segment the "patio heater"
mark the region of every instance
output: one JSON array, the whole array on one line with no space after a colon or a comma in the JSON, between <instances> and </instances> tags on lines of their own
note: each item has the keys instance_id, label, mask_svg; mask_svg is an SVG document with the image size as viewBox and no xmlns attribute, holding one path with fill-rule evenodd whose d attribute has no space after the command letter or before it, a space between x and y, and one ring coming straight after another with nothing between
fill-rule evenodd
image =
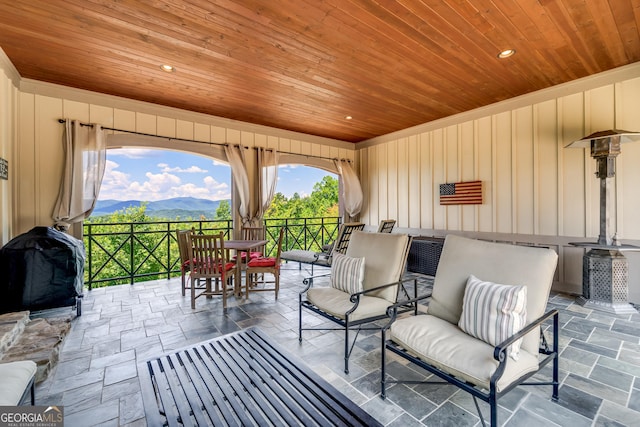
<instances>
[{"instance_id":1,"label":"patio heater","mask_svg":"<svg viewBox=\"0 0 640 427\"><path fill-rule=\"evenodd\" d=\"M617 314L630 314L637 313L636 309L628 303L628 262L622 251L629 250L640 250L638 246L619 243L616 234L612 237L609 233L609 186L608 178L615 177L615 159L621 152L621 143L640 141L640 133L613 129L596 132L570 144L565 148L590 148L592 157L596 160L597 166L596 177L600 179L600 230L597 242L575 242L569 244L590 249L583 255L583 287L582 296L578 297L577 302L585 307Z\"/></svg>"}]
</instances>

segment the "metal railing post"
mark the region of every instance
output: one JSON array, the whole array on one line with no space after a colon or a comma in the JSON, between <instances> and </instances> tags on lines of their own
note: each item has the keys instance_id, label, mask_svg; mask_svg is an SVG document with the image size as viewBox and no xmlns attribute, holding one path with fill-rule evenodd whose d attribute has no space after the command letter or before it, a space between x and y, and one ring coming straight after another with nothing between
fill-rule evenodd
<instances>
[{"instance_id":1,"label":"metal railing post","mask_svg":"<svg viewBox=\"0 0 640 427\"><path fill-rule=\"evenodd\" d=\"M86 262L88 263L88 289L91 290L93 282L92 269L92 257L91 257L93 245L92 226L90 223L88 226L88 251L85 255Z\"/></svg>"},{"instance_id":2,"label":"metal railing post","mask_svg":"<svg viewBox=\"0 0 640 427\"><path fill-rule=\"evenodd\" d=\"M166 258L167 266L167 279L168 281L171 277L171 268L170 270L171 264L171 233L170 222L167 222L167 230L166 234L167 242L167 260Z\"/></svg>"},{"instance_id":3,"label":"metal railing post","mask_svg":"<svg viewBox=\"0 0 640 427\"><path fill-rule=\"evenodd\" d=\"M130 284L133 285L134 283L134 270L135 272L134 264L135 260L134 253L134 238L133 240L134 232L134 224L130 222L130 231L129 238L128 238L130 242L130 270L129 268L130 276Z\"/></svg>"}]
</instances>

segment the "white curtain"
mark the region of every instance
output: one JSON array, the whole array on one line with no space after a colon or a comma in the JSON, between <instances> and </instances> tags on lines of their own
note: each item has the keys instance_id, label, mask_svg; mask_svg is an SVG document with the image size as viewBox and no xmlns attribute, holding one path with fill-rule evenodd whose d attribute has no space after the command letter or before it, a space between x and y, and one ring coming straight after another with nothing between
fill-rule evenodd
<instances>
[{"instance_id":1,"label":"white curtain","mask_svg":"<svg viewBox=\"0 0 640 427\"><path fill-rule=\"evenodd\" d=\"M357 175L348 160L335 160L334 162L339 174L342 178L344 190L342 194L341 194L345 211L350 217L354 217L361 212L363 200L363 192Z\"/></svg>"},{"instance_id":2,"label":"white curtain","mask_svg":"<svg viewBox=\"0 0 640 427\"><path fill-rule=\"evenodd\" d=\"M106 158L105 138L101 126L97 124L89 126L81 126L77 120L72 121L66 120L62 143L63 143L64 157L63 171L59 195L52 216L55 228L62 231L67 231L70 225L81 221L90 215L94 208L99 192L104 173Z\"/></svg>"},{"instance_id":3,"label":"white curtain","mask_svg":"<svg viewBox=\"0 0 640 427\"><path fill-rule=\"evenodd\" d=\"M260 197L258 209L256 216L258 219L262 219L266 211L270 205L275 194L278 176L278 155L277 151L259 147L256 149L257 155L258 176L260 181Z\"/></svg>"},{"instance_id":4,"label":"white curtain","mask_svg":"<svg viewBox=\"0 0 640 427\"><path fill-rule=\"evenodd\" d=\"M244 153L244 148L236 145L235 146L229 145L225 147L226 156L231 168L232 173L239 197L240 201L238 209L243 225L247 226L251 225L252 220L250 212L250 200L251 196L248 176L245 164Z\"/></svg>"}]
</instances>

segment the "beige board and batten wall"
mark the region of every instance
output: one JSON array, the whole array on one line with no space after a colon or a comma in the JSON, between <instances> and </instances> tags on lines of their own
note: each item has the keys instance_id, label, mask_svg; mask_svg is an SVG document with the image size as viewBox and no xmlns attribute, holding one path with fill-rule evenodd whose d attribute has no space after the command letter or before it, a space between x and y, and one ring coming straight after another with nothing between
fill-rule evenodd
<instances>
[{"instance_id":1,"label":"beige board and batten wall","mask_svg":"<svg viewBox=\"0 0 640 427\"><path fill-rule=\"evenodd\" d=\"M0 179L0 246L8 242L12 233L13 199L14 195L12 183L16 178L15 159L13 147L17 134L18 108L18 99L19 95L18 84L20 77L14 66L0 49L0 158L7 160L8 166L9 180Z\"/></svg>"},{"instance_id":2,"label":"beige board and batten wall","mask_svg":"<svg viewBox=\"0 0 640 427\"><path fill-rule=\"evenodd\" d=\"M596 241L599 233L599 181L595 176L595 161L586 149L565 149L567 144L595 131L617 128L640 132L640 62L625 67L499 103L483 108L374 139L358 144L360 171L366 199L362 216L365 223L374 224L384 218L397 218L399 228L416 234L441 235L452 233L493 240L550 246L560 254L555 289L577 294L582 292L582 250L568 245L573 241ZM640 142L622 145L622 153L617 159L616 177L610 180L612 205L610 227L626 243L640 245L640 167ZM483 205L439 206L439 184L474 180L483 181ZM640 253L626 252L629 262L630 300L640 304Z\"/></svg>"}]
</instances>

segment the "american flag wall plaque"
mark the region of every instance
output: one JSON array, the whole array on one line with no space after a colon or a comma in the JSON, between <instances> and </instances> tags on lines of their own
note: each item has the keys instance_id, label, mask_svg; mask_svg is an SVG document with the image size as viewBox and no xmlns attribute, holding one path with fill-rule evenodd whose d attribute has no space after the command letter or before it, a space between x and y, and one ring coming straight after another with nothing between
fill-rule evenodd
<instances>
[{"instance_id":1,"label":"american flag wall plaque","mask_svg":"<svg viewBox=\"0 0 640 427\"><path fill-rule=\"evenodd\" d=\"M482 181L472 181L468 182L464 182L440 184L440 205L453 205L478 204L482 204Z\"/></svg>"}]
</instances>

